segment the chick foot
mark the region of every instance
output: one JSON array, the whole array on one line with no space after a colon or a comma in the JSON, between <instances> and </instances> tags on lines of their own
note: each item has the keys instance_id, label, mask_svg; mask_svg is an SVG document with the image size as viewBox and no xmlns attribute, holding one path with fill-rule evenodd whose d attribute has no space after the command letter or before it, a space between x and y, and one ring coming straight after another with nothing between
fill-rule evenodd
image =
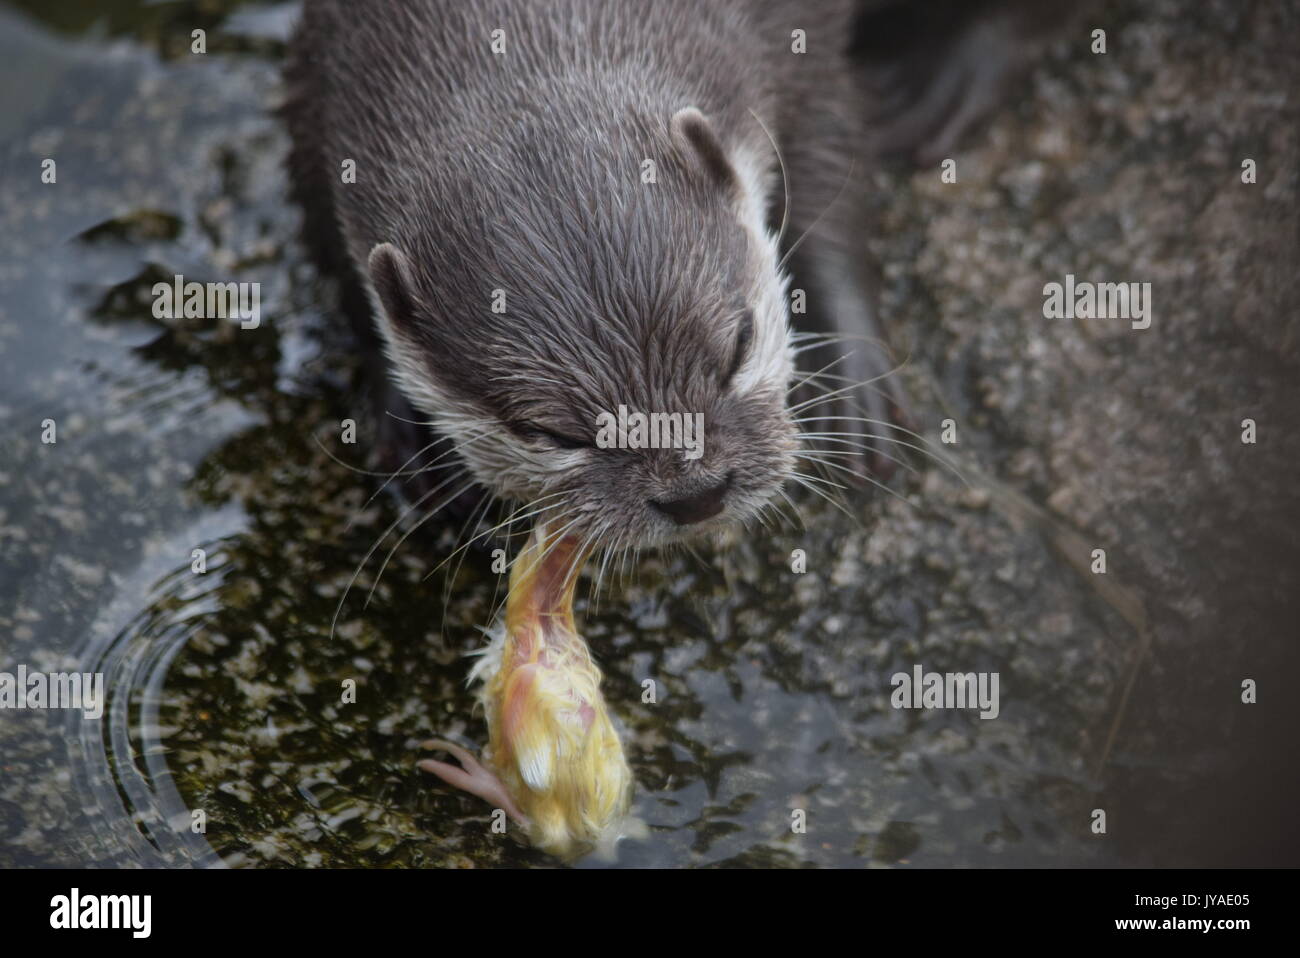
<instances>
[{"instance_id":1,"label":"chick foot","mask_svg":"<svg viewBox=\"0 0 1300 958\"><path fill-rule=\"evenodd\" d=\"M447 752L458 761L458 765L426 758L416 763L418 767L437 776L449 785L474 795L503 810L519 824L526 826L528 822L511 798L504 785L494 773L479 762L470 752L448 741L435 739L423 742L421 748Z\"/></svg>"}]
</instances>

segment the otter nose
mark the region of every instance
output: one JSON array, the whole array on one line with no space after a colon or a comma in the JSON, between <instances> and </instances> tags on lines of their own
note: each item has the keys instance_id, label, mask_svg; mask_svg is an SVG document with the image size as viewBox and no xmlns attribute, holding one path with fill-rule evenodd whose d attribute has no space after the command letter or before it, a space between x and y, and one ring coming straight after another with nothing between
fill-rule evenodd
<instances>
[{"instance_id":1,"label":"otter nose","mask_svg":"<svg viewBox=\"0 0 1300 958\"><path fill-rule=\"evenodd\" d=\"M651 500L652 505L680 525L686 525L703 521L716 515L722 511L725 495L731 483L732 476L728 475L724 480L712 487L680 498L665 501L659 500Z\"/></svg>"}]
</instances>

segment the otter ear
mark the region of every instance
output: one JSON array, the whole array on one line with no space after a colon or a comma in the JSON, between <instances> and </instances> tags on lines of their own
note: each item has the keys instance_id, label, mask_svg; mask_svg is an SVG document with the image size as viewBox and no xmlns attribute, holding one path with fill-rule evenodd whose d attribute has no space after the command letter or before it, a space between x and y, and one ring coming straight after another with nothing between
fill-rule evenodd
<instances>
[{"instance_id":1,"label":"otter ear","mask_svg":"<svg viewBox=\"0 0 1300 958\"><path fill-rule=\"evenodd\" d=\"M713 126L698 108L692 106L681 109L673 115L670 125L671 135L678 148L690 155L694 155L708 174L716 183L737 196L741 191L740 180Z\"/></svg>"},{"instance_id":2,"label":"otter ear","mask_svg":"<svg viewBox=\"0 0 1300 958\"><path fill-rule=\"evenodd\" d=\"M429 360L427 347L437 325L420 319L423 306L413 282L414 273L410 260L400 249L389 243L380 243L371 250L367 264L371 285L379 302L372 305L373 322L384 344L384 352L390 363L390 372L400 392L414 407L431 416L435 416L442 403L437 371Z\"/></svg>"},{"instance_id":3,"label":"otter ear","mask_svg":"<svg viewBox=\"0 0 1300 958\"><path fill-rule=\"evenodd\" d=\"M380 243L373 248L368 258L368 266L371 282L380 300L384 315L376 318L395 332L399 332L408 337L413 337L416 311L416 299L411 278L411 267L408 259L398 248L389 243Z\"/></svg>"}]
</instances>

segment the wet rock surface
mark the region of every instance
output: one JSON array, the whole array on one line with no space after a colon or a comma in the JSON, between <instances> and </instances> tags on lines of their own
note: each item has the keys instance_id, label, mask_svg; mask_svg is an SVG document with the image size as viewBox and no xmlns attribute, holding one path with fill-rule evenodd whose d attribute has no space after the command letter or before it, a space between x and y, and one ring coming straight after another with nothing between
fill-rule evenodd
<instances>
[{"instance_id":1,"label":"wet rock surface","mask_svg":"<svg viewBox=\"0 0 1300 958\"><path fill-rule=\"evenodd\" d=\"M684 554L647 556L578 604L579 624L606 672L605 697L624 729L649 840L624 845L620 864L810 866L1294 863L1294 709L1285 690L1296 647L1298 487L1297 144L1294 4L1168 3L1105 5L1086 26L1107 29L1108 53L1089 53L1087 33L1064 41L957 156L957 183L942 183L938 170L882 170L874 250L883 270L883 309L921 433L933 444L950 418L961 441L913 456L889 489L853 492L854 522L813 496L778 522ZM185 56L190 24L147 11L96 41L78 36L84 25L0 9L2 69L25 82L7 123L0 190L0 666L105 671L111 698L102 721L54 711L0 712L0 865L552 866L554 862L491 829L487 808L417 772L418 742L435 734L478 746L487 738L463 679L503 587L483 549L453 555L461 525L431 522L397 542L419 517L365 468L372 429L331 287L305 260L280 165L287 142L273 116L279 39L292 8L210 7L210 54ZM261 282L262 324L252 331L222 320L152 318L151 286L172 277ZM893 709L890 676L919 664L929 671L998 673L1000 713ZM1043 285L1078 280L1152 283L1152 324L1044 318ZM40 184L40 159L58 157L58 184ZM1259 682L1259 704L1241 704L1242 680ZM345 418L360 424L355 447L338 439ZM40 442L44 419L57 421L58 443ZM1242 444L1242 419L1256 421L1258 442ZM1094 548L1106 550L1106 575L1091 572ZM1244 158L1258 164L1256 183L1241 183ZM1096 808L1107 811L1107 834L1090 830ZM207 572L192 573L193 549L204 549ZM806 553L807 573L790 570L793 550Z\"/></svg>"}]
</instances>

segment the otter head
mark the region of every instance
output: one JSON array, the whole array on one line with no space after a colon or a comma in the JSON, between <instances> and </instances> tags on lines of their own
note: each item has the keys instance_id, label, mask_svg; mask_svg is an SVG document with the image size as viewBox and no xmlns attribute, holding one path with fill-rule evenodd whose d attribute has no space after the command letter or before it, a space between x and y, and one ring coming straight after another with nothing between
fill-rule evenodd
<instances>
[{"instance_id":1,"label":"otter head","mask_svg":"<svg viewBox=\"0 0 1300 958\"><path fill-rule=\"evenodd\" d=\"M760 154L729 150L701 111L689 107L658 119L628 120L603 132L548 125L544 116L481 149L482 164L467 156L446 164L439 181L410 187L440 194L416 219L422 225L372 249L367 271L380 308L377 317L395 378L403 391L454 443L473 476L487 489L565 530L601 546L652 545L754 518L791 474L797 438L786 401L793 369L786 301L776 239L765 227L767 165Z\"/></svg>"}]
</instances>

